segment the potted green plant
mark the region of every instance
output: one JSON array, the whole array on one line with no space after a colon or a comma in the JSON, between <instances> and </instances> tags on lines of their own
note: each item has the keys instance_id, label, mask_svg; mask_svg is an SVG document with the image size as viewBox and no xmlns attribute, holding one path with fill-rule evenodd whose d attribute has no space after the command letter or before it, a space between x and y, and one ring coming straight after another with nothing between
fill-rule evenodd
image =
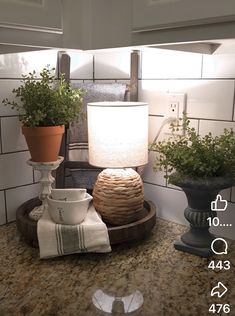
<instances>
[{"instance_id":1,"label":"potted green plant","mask_svg":"<svg viewBox=\"0 0 235 316\"><path fill-rule=\"evenodd\" d=\"M208 217L212 218L216 216L216 212L211 210L211 202L215 200L217 195L221 190L232 186L235 178L235 134L233 130L225 130L222 135L213 137L211 132L204 136L198 135L194 128L189 127L190 121L184 116L182 127L183 133L176 133L176 128L173 123L171 126L172 134L168 140L161 141L151 144L151 149L157 152L154 169L155 171L160 170L165 171L165 176L171 184L178 186L185 192L188 202L188 206L185 210L184 214L190 225L190 229L182 236L180 241L175 242L175 248L181 250L201 256L206 257L213 255L211 248L211 243L214 237L209 231L209 224Z\"/></svg>"},{"instance_id":2,"label":"potted green plant","mask_svg":"<svg viewBox=\"0 0 235 316\"><path fill-rule=\"evenodd\" d=\"M40 78L37 80L35 71L23 76L22 84L17 88L12 91L15 95L15 100L9 101L7 98L2 101L4 105L9 105L14 109L18 110L22 124L22 132L24 135L33 161L42 162L48 162L57 160L62 138L66 125L70 122L75 120L79 117L82 101L83 92L78 89L72 89L70 85L65 80L63 75L58 79L55 77L54 68L45 67L40 74Z\"/></svg>"}]
</instances>

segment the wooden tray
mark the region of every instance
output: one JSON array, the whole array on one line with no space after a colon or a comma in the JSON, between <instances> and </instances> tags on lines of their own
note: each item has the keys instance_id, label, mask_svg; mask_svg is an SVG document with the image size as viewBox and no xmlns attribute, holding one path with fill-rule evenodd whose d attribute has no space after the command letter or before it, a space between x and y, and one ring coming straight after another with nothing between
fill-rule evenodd
<instances>
[{"instance_id":1,"label":"wooden tray","mask_svg":"<svg viewBox=\"0 0 235 316\"><path fill-rule=\"evenodd\" d=\"M108 226L108 230L110 242L111 245L120 244L120 243L138 241L144 239L150 232L156 223L156 209L154 205L149 201L144 201L144 216L142 219L132 223L120 226ZM38 247L37 228L37 223L29 218L28 213L36 206L40 206L41 202L38 198L34 198L24 203L17 209L16 214L16 221L17 227L19 231L22 235L27 243L31 246Z\"/></svg>"}]
</instances>

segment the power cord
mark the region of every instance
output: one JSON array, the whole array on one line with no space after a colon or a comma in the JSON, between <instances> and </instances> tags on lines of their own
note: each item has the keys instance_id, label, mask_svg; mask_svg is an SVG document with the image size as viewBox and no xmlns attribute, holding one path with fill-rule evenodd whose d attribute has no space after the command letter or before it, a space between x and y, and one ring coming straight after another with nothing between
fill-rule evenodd
<instances>
[{"instance_id":1,"label":"power cord","mask_svg":"<svg viewBox=\"0 0 235 316\"><path fill-rule=\"evenodd\" d=\"M167 124L170 124L176 122L178 123L178 119L171 117L169 117L165 119L162 123L159 130L158 131L148 150L149 153L152 149L155 143L159 136L162 131L163 127Z\"/></svg>"},{"instance_id":2,"label":"power cord","mask_svg":"<svg viewBox=\"0 0 235 316\"><path fill-rule=\"evenodd\" d=\"M159 130L158 131L155 137L148 150L148 153L152 150L153 146L158 138L160 134L161 133L163 128L166 124L170 124L176 122L178 123L178 119L171 117L169 117L165 119L162 123ZM138 167L137 168L137 172L141 175L143 174L145 167L146 166L140 166Z\"/></svg>"}]
</instances>

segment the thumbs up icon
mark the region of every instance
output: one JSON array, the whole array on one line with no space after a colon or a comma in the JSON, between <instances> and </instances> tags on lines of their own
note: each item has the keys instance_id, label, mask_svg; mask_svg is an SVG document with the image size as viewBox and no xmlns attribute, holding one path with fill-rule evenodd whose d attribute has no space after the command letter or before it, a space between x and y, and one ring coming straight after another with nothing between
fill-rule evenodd
<instances>
[{"instance_id":1,"label":"thumbs up icon","mask_svg":"<svg viewBox=\"0 0 235 316\"><path fill-rule=\"evenodd\" d=\"M212 201L211 204L211 210L214 211L225 211L227 208L228 203L227 200L223 200L221 195L217 195L215 201Z\"/></svg>"}]
</instances>

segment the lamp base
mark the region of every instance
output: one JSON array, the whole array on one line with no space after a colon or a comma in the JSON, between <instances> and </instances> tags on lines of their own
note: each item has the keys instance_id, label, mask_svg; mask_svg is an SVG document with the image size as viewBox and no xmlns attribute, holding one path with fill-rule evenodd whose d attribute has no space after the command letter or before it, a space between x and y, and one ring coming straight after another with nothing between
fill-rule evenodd
<instances>
[{"instance_id":1,"label":"lamp base","mask_svg":"<svg viewBox=\"0 0 235 316\"><path fill-rule=\"evenodd\" d=\"M101 215L104 221L112 225L122 225L137 221L144 216L143 204L144 202L143 183L138 173L130 168L125 169L106 169L101 172L98 177L93 192L93 203L95 208Z\"/></svg>"}]
</instances>

